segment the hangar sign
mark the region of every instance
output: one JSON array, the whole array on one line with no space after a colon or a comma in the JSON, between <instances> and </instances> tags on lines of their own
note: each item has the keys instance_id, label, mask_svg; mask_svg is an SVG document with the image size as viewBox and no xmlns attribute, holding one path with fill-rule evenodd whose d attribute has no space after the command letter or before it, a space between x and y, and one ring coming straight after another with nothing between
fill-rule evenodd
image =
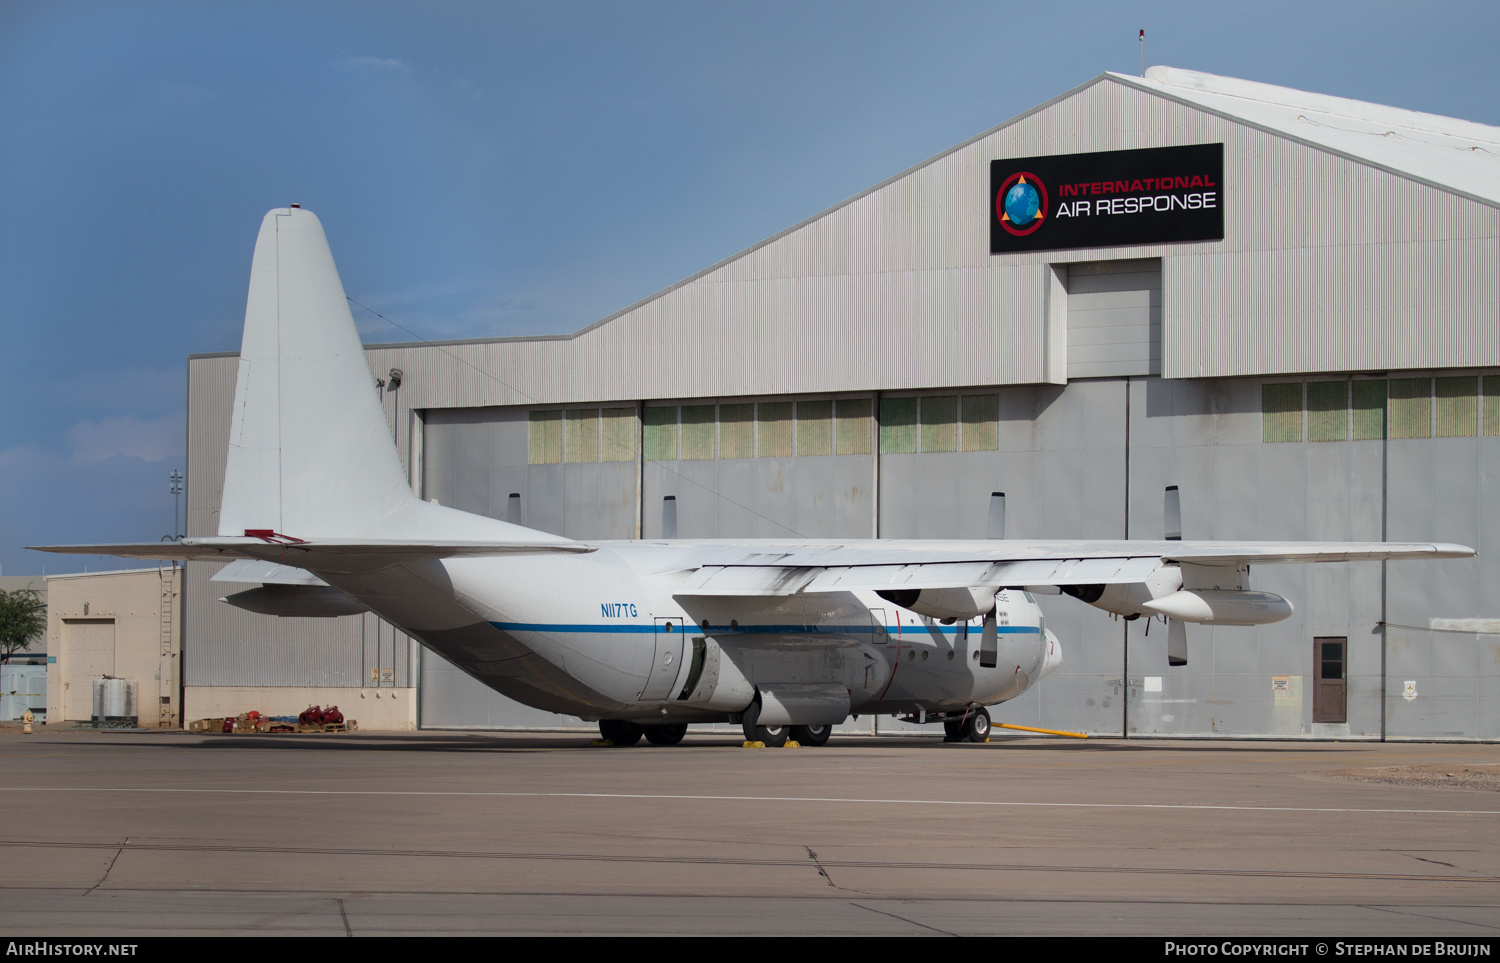
<instances>
[{"instance_id":1,"label":"hangar sign","mask_svg":"<svg viewBox=\"0 0 1500 963\"><path fill-rule=\"evenodd\" d=\"M1223 239L1223 143L997 160L991 161L990 223L991 253Z\"/></svg>"}]
</instances>

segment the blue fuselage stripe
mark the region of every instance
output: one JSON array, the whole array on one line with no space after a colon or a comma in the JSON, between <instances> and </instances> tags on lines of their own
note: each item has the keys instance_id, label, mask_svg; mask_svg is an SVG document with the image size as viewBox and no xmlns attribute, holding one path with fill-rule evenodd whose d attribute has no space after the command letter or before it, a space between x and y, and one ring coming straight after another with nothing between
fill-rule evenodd
<instances>
[{"instance_id":1,"label":"blue fuselage stripe","mask_svg":"<svg viewBox=\"0 0 1500 963\"><path fill-rule=\"evenodd\" d=\"M870 625L801 625L788 624L784 625L743 625L735 628L728 625L710 626L706 629L699 626L692 626L685 631L712 634L832 634L836 635L875 634L875 627ZM503 631L559 633L614 634L653 634L658 630L654 624L621 624L599 623L588 624L491 622L492 626ZM899 631L905 634L925 634L934 630L946 635L958 635L959 626L918 626L884 626L885 633L895 636ZM1038 634L1038 626L996 626L996 634ZM972 637L982 635L982 628L970 625L968 634Z\"/></svg>"}]
</instances>

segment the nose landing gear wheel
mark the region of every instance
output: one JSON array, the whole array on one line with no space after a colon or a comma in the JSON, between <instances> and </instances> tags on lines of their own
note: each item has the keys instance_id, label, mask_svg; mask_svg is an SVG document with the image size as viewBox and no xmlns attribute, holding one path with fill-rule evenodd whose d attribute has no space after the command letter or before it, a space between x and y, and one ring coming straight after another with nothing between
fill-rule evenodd
<instances>
[{"instance_id":1,"label":"nose landing gear wheel","mask_svg":"<svg viewBox=\"0 0 1500 963\"><path fill-rule=\"evenodd\" d=\"M642 726L634 723L618 720L600 720L599 727L602 738L608 740L618 747L632 746L638 743L645 731Z\"/></svg>"},{"instance_id":2,"label":"nose landing gear wheel","mask_svg":"<svg viewBox=\"0 0 1500 963\"><path fill-rule=\"evenodd\" d=\"M648 742L655 746L674 746L679 744L685 736L688 726L684 724L650 725L644 726L644 735Z\"/></svg>"},{"instance_id":3,"label":"nose landing gear wheel","mask_svg":"<svg viewBox=\"0 0 1500 963\"><path fill-rule=\"evenodd\" d=\"M977 707L969 713L962 723L962 736L970 742L981 743L987 742L990 733L991 723L990 717L985 707Z\"/></svg>"},{"instance_id":4,"label":"nose landing gear wheel","mask_svg":"<svg viewBox=\"0 0 1500 963\"><path fill-rule=\"evenodd\" d=\"M801 746L818 747L825 745L830 739L832 726L827 725L792 726L790 738Z\"/></svg>"},{"instance_id":5,"label":"nose landing gear wheel","mask_svg":"<svg viewBox=\"0 0 1500 963\"><path fill-rule=\"evenodd\" d=\"M761 706L758 700L743 712L742 725L745 740L749 742L761 742L767 747L783 747L789 738L790 726L760 726L758 722Z\"/></svg>"}]
</instances>

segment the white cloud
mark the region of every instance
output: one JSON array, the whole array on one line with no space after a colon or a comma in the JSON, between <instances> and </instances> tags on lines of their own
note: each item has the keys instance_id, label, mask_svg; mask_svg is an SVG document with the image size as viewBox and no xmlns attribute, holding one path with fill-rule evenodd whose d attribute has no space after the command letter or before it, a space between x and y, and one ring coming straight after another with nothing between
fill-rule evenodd
<instances>
[{"instance_id":1,"label":"white cloud","mask_svg":"<svg viewBox=\"0 0 1500 963\"><path fill-rule=\"evenodd\" d=\"M182 458L185 435L185 412L179 411L154 419L140 420L133 414L77 423L67 433L73 449L71 460L73 464L92 464L116 457L133 457L149 462L163 461L173 457Z\"/></svg>"},{"instance_id":2,"label":"white cloud","mask_svg":"<svg viewBox=\"0 0 1500 963\"><path fill-rule=\"evenodd\" d=\"M336 61L337 65L351 72L394 73L409 73L415 70L412 66L399 59L393 58L381 58L366 56L344 57Z\"/></svg>"}]
</instances>

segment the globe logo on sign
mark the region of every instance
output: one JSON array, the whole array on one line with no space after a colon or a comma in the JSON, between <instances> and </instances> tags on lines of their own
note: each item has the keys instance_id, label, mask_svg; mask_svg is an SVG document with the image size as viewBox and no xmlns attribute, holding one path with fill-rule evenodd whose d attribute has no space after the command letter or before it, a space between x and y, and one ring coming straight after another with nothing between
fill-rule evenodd
<instances>
[{"instance_id":1,"label":"globe logo on sign","mask_svg":"<svg viewBox=\"0 0 1500 963\"><path fill-rule=\"evenodd\" d=\"M1028 172L1017 172L1006 179L999 189L995 200L996 214L1001 226L1009 233L1016 236L1029 235L1038 229L1045 220L1048 213L1048 195L1045 187L1037 176Z\"/></svg>"},{"instance_id":2,"label":"globe logo on sign","mask_svg":"<svg viewBox=\"0 0 1500 963\"><path fill-rule=\"evenodd\" d=\"M1004 201L1005 212L1011 223L1018 227L1023 227L1030 223L1037 215L1040 202L1040 196L1034 187L1026 182L1023 178L1007 191Z\"/></svg>"}]
</instances>

